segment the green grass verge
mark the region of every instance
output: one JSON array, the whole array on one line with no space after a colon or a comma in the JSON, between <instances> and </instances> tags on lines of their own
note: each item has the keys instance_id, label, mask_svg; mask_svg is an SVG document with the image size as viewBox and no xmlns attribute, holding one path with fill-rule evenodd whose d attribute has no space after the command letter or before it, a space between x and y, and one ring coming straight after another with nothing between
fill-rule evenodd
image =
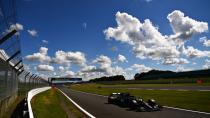
<instances>
[{"instance_id":1,"label":"green grass verge","mask_svg":"<svg viewBox=\"0 0 210 118\"><path fill-rule=\"evenodd\" d=\"M74 84L76 85L71 85L69 88L80 91L94 93L104 95L108 95L113 92L128 92L135 96L144 98L146 100L150 98L156 99L158 103L162 105L168 106L181 108L195 110L201 111L210 112L210 92L208 91L181 91L169 90L165 91L161 90L133 90L112 88L104 88L99 84Z\"/></svg>"},{"instance_id":2,"label":"green grass verge","mask_svg":"<svg viewBox=\"0 0 210 118\"><path fill-rule=\"evenodd\" d=\"M61 100L65 100L64 101L68 108L75 117L79 118L84 117L84 113L83 115L71 102L56 89L51 89L49 90L44 92L37 95L33 98L31 102L33 111L35 118L68 118L68 114L65 111L61 105ZM62 99L60 98L63 97Z\"/></svg>"},{"instance_id":3,"label":"green grass verge","mask_svg":"<svg viewBox=\"0 0 210 118\"><path fill-rule=\"evenodd\" d=\"M170 83L177 84L190 83L194 84L192 83L196 84L197 80L203 80L204 83L210 83L210 77L202 77L204 78L200 77L202 78L172 78L164 79L148 80L134 80L118 81L101 81L96 83L99 83L108 85L111 84L111 85L118 84L172 84Z\"/></svg>"},{"instance_id":4,"label":"green grass verge","mask_svg":"<svg viewBox=\"0 0 210 118\"><path fill-rule=\"evenodd\" d=\"M58 94L64 98L64 101L68 107L70 111L74 114L76 114L74 115L78 118L82 118L85 117L84 114L79 111L67 98L62 95L61 94L61 93Z\"/></svg>"},{"instance_id":5,"label":"green grass verge","mask_svg":"<svg viewBox=\"0 0 210 118\"><path fill-rule=\"evenodd\" d=\"M178 84L97 84L102 86L100 87L107 87L111 86L118 87L129 87L133 86L146 87L162 87L175 86L173 87L178 86L210 86L210 83L204 83L200 84L194 83L181 83L183 84L180 83Z\"/></svg>"}]
</instances>

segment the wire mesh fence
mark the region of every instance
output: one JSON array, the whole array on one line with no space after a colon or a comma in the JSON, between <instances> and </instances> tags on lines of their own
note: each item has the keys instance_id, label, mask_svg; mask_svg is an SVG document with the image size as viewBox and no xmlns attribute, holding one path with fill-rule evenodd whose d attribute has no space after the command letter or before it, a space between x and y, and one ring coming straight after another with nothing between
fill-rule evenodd
<instances>
[{"instance_id":1,"label":"wire mesh fence","mask_svg":"<svg viewBox=\"0 0 210 118\"><path fill-rule=\"evenodd\" d=\"M14 53L20 49L20 42L17 36L12 36L7 40L3 41L4 37L10 32L12 31L11 27L16 23L16 17L15 4L15 0L0 0L0 36L1 40L0 49L0 58L1 56L0 63L0 101L1 101L17 93L18 87L18 83L17 72L11 67L19 60L17 57L8 62L7 61ZM21 57L19 56L18 56L19 58ZM19 66L15 67L18 68L18 67Z\"/></svg>"},{"instance_id":2,"label":"wire mesh fence","mask_svg":"<svg viewBox=\"0 0 210 118\"><path fill-rule=\"evenodd\" d=\"M30 90L41 86L46 85L47 82L42 78L29 72L25 71L24 72L24 67L22 62L21 49L19 36L20 32L18 31L23 29L21 25L17 23L16 16L17 15L16 10L16 5L15 0L0 0L0 117L6 112L9 107L15 100L19 95L26 96L26 93Z\"/></svg>"},{"instance_id":3,"label":"wire mesh fence","mask_svg":"<svg viewBox=\"0 0 210 118\"><path fill-rule=\"evenodd\" d=\"M18 81L16 71L11 68L10 68L8 64L7 64L2 61L0 63L1 67L0 65L0 101L1 101L11 96L11 95L15 95L13 94L17 93L18 87Z\"/></svg>"}]
</instances>

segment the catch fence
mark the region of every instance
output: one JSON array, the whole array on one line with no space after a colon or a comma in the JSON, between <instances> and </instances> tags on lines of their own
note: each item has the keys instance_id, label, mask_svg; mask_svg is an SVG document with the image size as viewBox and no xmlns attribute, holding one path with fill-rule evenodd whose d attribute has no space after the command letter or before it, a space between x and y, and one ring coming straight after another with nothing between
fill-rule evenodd
<instances>
[{"instance_id":1,"label":"catch fence","mask_svg":"<svg viewBox=\"0 0 210 118\"><path fill-rule=\"evenodd\" d=\"M22 27L17 21L16 3L14 2L17 0L0 0L0 116L1 118L8 109L14 102L18 96L23 95L21 96L26 96L27 91L31 90L32 88L36 88L47 84L47 81L43 79L43 78L39 76L24 70L24 67L21 54L21 47L20 43L21 39L19 37L20 33L23 28Z\"/></svg>"}]
</instances>

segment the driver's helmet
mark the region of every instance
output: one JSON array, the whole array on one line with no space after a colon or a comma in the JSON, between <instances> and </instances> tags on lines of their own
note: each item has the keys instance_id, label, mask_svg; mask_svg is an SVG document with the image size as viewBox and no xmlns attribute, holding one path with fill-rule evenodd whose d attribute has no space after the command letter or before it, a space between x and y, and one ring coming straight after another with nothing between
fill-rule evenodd
<instances>
[{"instance_id":1,"label":"driver's helmet","mask_svg":"<svg viewBox=\"0 0 210 118\"><path fill-rule=\"evenodd\" d=\"M143 101L143 99L139 98L138 97L138 101L144 102Z\"/></svg>"},{"instance_id":2,"label":"driver's helmet","mask_svg":"<svg viewBox=\"0 0 210 118\"><path fill-rule=\"evenodd\" d=\"M149 99L148 102L152 102L155 103L155 100L153 99Z\"/></svg>"},{"instance_id":3,"label":"driver's helmet","mask_svg":"<svg viewBox=\"0 0 210 118\"><path fill-rule=\"evenodd\" d=\"M148 103L153 106L154 105L156 104L154 99L150 99L149 98Z\"/></svg>"}]
</instances>

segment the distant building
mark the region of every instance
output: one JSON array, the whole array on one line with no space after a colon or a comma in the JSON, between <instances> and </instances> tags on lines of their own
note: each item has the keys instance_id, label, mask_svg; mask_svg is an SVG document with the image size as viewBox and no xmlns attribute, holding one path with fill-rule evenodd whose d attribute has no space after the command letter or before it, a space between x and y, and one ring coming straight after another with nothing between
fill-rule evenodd
<instances>
[{"instance_id":1,"label":"distant building","mask_svg":"<svg viewBox=\"0 0 210 118\"><path fill-rule=\"evenodd\" d=\"M56 77L54 78L50 78L51 83L56 84L58 84L63 83L61 84L70 83L77 83L82 82L82 78L76 78L62 77Z\"/></svg>"}]
</instances>

